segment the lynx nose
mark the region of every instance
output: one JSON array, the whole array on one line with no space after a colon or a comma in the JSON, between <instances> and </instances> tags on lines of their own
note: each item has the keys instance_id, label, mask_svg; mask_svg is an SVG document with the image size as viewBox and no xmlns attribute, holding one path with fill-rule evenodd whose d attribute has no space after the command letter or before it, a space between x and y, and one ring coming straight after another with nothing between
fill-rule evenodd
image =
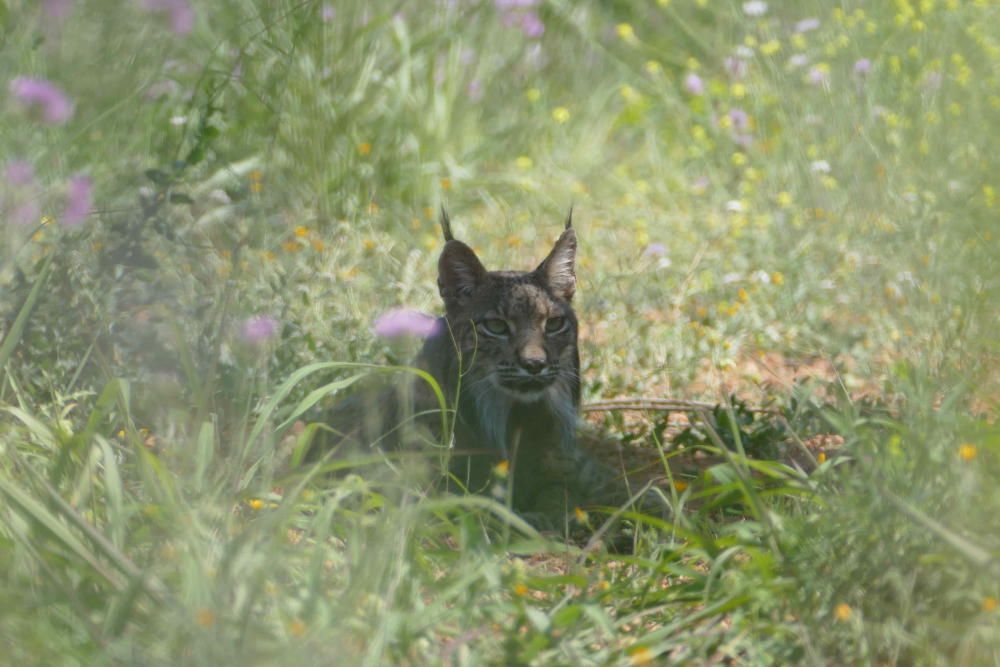
<instances>
[{"instance_id":1,"label":"lynx nose","mask_svg":"<svg viewBox=\"0 0 1000 667\"><path fill-rule=\"evenodd\" d=\"M546 362L544 358L538 358L531 357L527 358L522 358L520 363L524 369L534 376L538 374L546 367Z\"/></svg>"}]
</instances>

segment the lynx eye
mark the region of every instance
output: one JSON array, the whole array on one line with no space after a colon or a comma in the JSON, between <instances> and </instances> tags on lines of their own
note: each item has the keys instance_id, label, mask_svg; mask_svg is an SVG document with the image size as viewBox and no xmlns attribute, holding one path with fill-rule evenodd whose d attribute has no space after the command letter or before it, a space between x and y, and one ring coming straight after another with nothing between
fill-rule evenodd
<instances>
[{"instance_id":1,"label":"lynx eye","mask_svg":"<svg viewBox=\"0 0 1000 667\"><path fill-rule=\"evenodd\" d=\"M545 326L546 333L551 334L559 333L565 329L567 325L567 318L562 316L547 319Z\"/></svg>"},{"instance_id":2,"label":"lynx eye","mask_svg":"<svg viewBox=\"0 0 1000 667\"><path fill-rule=\"evenodd\" d=\"M482 325L486 332L495 336L506 336L509 332L509 328L505 320L498 318L488 318L483 320Z\"/></svg>"}]
</instances>

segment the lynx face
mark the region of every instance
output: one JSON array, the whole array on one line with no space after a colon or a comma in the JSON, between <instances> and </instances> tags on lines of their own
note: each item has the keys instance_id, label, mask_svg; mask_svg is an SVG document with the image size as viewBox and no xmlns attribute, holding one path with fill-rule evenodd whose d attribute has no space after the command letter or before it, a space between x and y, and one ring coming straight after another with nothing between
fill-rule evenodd
<instances>
[{"instance_id":1,"label":"lynx face","mask_svg":"<svg viewBox=\"0 0 1000 667\"><path fill-rule=\"evenodd\" d=\"M448 322L461 352L465 387L476 399L497 391L516 403L532 403L545 398L570 402L578 391L577 320L570 304L575 288L574 268L576 237L573 229L567 229L560 237L550 254L533 272L487 271L470 248L460 241L448 240L439 262L439 287L446 306Z\"/></svg>"}]
</instances>

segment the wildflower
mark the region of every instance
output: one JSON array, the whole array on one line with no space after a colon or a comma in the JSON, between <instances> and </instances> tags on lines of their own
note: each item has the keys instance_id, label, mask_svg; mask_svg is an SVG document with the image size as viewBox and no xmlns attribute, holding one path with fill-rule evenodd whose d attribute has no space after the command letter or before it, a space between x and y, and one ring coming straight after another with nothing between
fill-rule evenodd
<instances>
[{"instance_id":1,"label":"wildflower","mask_svg":"<svg viewBox=\"0 0 1000 667\"><path fill-rule=\"evenodd\" d=\"M18 160L14 160L7 163L5 167L5 177L8 184L16 187L30 185L35 180L35 173L34 168L29 162Z\"/></svg>"},{"instance_id":2,"label":"wildflower","mask_svg":"<svg viewBox=\"0 0 1000 667\"><path fill-rule=\"evenodd\" d=\"M681 480L674 480L673 485L674 488L677 492L682 493L690 487L687 481ZM707 315L707 309L706 312Z\"/></svg>"},{"instance_id":3,"label":"wildflower","mask_svg":"<svg viewBox=\"0 0 1000 667\"><path fill-rule=\"evenodd\" d=\"M782 191L777 194L776 200L779 206L783 208L787 208L791 206L793 202L793 199L790 193L786 191Z\"/></svg>"},{"instance_id":4,"label":"wildflower","mask_svg":"<svg viewBox=\"0 0 1000 667\"><path fill-rule=\"evenodd\" d=\"M768 3L761 0L751 0L751 1L743 3L742 9L746 15L752 17L759 17L763 15L768 11Z\"/></svg>"},{"instance_id":5,"label":"wildflower","mask_svg":"<svg viewBox=\"0 0 1000 667\"><path fill-rule=\"evenodd\" d=\"M520 21L520 27L524 36L532 39L541 37L545 33L545 28L544 24L535 12L529 11L522 15Z\"/></svg>"},{"instance_id":6,"label":"wildflower","mask_svg":"<svg viewBox=\"0 0 1000 667\"><path fill-rule=\"evenodd\" d=\"M202 608L197 611L195 615L195 619L198 625L205 629L209 629L213 627L216 619L214 613L210 610Z\"/></svg>"},{"instance_id":7,"label":"wildflower","mask_svg":"<svg viewBox=\"0 0 1000 667\"><path fill-rule=\"evenodd\" d=\"M854 72L859 75L864 75L870 72L871 68L871 61L867 58L861 58L855 62L854 67Z\"/></svg>"},{"instance_id":8,"label":"wildflower","mask_svg":"<svg viewBox=\"0 0 1000 667\"><path fill-rule=\"evenodd\" d=\"M321 9L321 19L325 22L330 22L335 18L336 14L336 9L330 4L324 4Z\"/></svg>"},{"instance_id":9,"label":"wildflower","mask_svg":"<svg viewBox=\"0 0 1000 667\"><path fill-rule=\"evenodd\" d=\"M372 147L369 142L362 142L357 146L357 150L360 155L365 156L369 155L371 153Z\"/></svg>"},{"instance_id":10,"label":"wildflower","mask_svg":"<svg viewBox=\"0 0 1000 667\"><path fill-rule=\"evenodd\" d=\"M530 102L536 102L541 96L541 91L537 88L529 88L525 93L526 99Z\"/></svg>"},{"instance_id":11,"label":"wildflower","mask_svg":"<svg viewBox=\"0 0 1000 667\"><path fill-rule=\"evenodd\" d=\"M798 21L795 25L795 33L804 33L812 31L820 27L820 23L819 19L813 18L808 18Z\"/></svg>"},{"instance_id":12,"label":"wildflower","mask_svg":"<svg viewBox=\"0 0 1000 667\"><path fill-rule=\"evenodd\" d=\"M74 227L82 223L90 212L92 183L89 177L79 174L70 178L67 199L67 203L62 218L63 226Z\"/></svg>"},{"instance_id":13,"label":"wildflower","mask_svg":"<svg viewBox=\"0 0 1000 667\"><path fill-rule=\"evenodd\" d=\"M746 164L748 159L745 153L738 151L732 154L731 161L734 166L742 166Z\"/></svg>"},{"instance_id":14,"label":"wildflower","mask_svg":"<svg viewBox=\"0 0 1000 667\"><path fill-rule=\"evenodd\" d=\"M701 78L696 74L692 72L685 77L683 84L685 91L692 95L699 96L704 93L704 84Z\"/></svg>"},{"instance_id":15,"label":"wildflower","mask_svg":"<svg viewBox=\"0 0 1000 667\"><path fill-rule=\"evenodd\" d=\"M997 597L987 596L982 599L981 609L984 613L988 613L992 612L996 610L998 606L998 602Z\"/></svg>"},{"instance_id":16,"label":"wildflower","mask_svg":"<svg viewBox=\"0 0 1000 667\"><path fill-rule=\"evenodd\" d=\"M172 30L179 35L189 34L193 27L195 16L194 12L187 0L143 0L143 6L148 11L162 13L168 15Z\"/></svg>"},{"instance_id":17,"label":"wildflower","mask_svg":"<svg viewBox=\"0 0 1000 667\"><path fill-rule=\"evenodd\" d=\"M430 337L440 331L442 324L438 319L415 310L404 308L396 308L388 311L379 316L374 323L373 330L376 335L387 338L396 338L408 335L424 338Z\"/></svg>"},{"instance_id":18,"label":"wildflower","mask_svg":"<svg viewBox=\"0 0 1000 667\"><path fill-rule=\"evenodd\" d=\"M557 123L562 124L568 121L570 117L570 111L565 107L560 106L553 109L552 113L552 117Z\"/></svg>"},{"instance_id":19,"label":"wildflower","mask_svg":"<svg viewBox=\"0 0 1000 667\"><path fill-rule=\"evenodd\" d=\"M763 55L772 55L777 52L781 50L781 42L775 39L773 39L768 41L761 45L760 50Z\"/></svg>"},{"instance_id":20,"label":"wildflower","mask_svg":"<svg viewBox=\"0 0 1000 667\"><path fill-rule=\"evenodd\" d=\"M300 225L295 227L293 232L296 237L303 238L307 237L309 235L309 231L307 227Z\"/></svg>"},{"instance_id":21,"label":"wildflower","mask_svg":"<svg viewBox=\"0 0 1000 667\"><path fill-rule=\"evenodd\" d=\"M493 474L497 477L502 478L508 477L510 464L508 460L503 460L496 464L493 469Z\"/></svg>"},{"instance_id":22,"label":"wildflower","mask_svg":"<svg viewBox=\"0 0 1000 667\"><path fill-rule=\"evenodd\" d=\"M297 240L293 239L289 239L282 243L282 247L286 252L293 253L299 251L301 247Z\"/></svg>"},{"instance_id":23,"label":"wildflower","mask_svg":"<svg viewBox=\"0 0 1000 667\"><path fill-rule=\"evenodd\" d=\"M304 636L306 634L307 628L306 624L299 619L294 619L287 625L288 632L291 636L299 638Z\"/></svg>"},{"instance_id":24,"label":"wildflower","mask_svg":"<svg viewBox=\"0 0 1000 667\"><path fill-rule=\"evenodd\" d=\"M589 525L589 516L586 511L579 507L575 507L573 511L575 521L582 525Z\"/></svg>"},{"instance_id":25,"label":"wildflower","mask_svg":"<svg viewBox=\"0 0 1000 667\"><path fill-rule=\"evenodd\" d=\"M815 173L821 173L826 174L830 172L831 168L829 163L825 160L814 160L810 165L810 170Z\"/></svg>"},{"instance_id":26,"label":"wildflower","mask_svg":"<svg viewBox=\"0 0 1000 667\"><path fill-rule=\"evenodd\" d=\"M648 74L653 75L658 75L662 73L663 69L662 65L658 61L654 60L648 60L645 64L645 69Z\"/></svg>"},{"instance_id":27,"label":"wildflower","mask_svg":"<svg viewBox=\"0 0 1000 667\"><path fill-rule=\"evenodd\" d=\"M482 83L478 80L471 80L467 86L467 94L471 101L478 101L483 98L482 87Z\"/></svg>"},{"instance_id":28,"label":"wildflower","mask_svg":"<svg viewBox=\"0 0 1000 667\"><path fill-rule=\"evenodd\" d=\"M731 87L730 92L732 96L736 99L742 99L746 94L746 86L741 83L734 83Z\"/></svg>"},{"instance_id":29,"label":"wildflower","mask_svg":"<svg viewBox=\"0 0 1000 667\"><path fill-rule=\"evenodd\" d=\"M793 68L798 68L803 67L808 64L809 60L807 56L803 54L795 54L789 58L788 65Z\"/></svg>"},{"instance_id":30,"label":"wildflower","mask_svg":"<svg viewBox=\"0 0 1000 667\"><path fill-rule=\"evenodd\" d=\"M76 0L43 0L42 6L45 13L51 18L58 20L65 19L72 10Z\"/></svg>"},{"instance_id":31,"label":"wildflower","mask_svg":"<svg viewBox=\"0 0 1000 667\"><path fill-rule=\"evenodd\" d=\"M625 41L633 41L636 39L633 27L628 23L618 23L616 27L616 31L619 37L620 38Z\"/></svg>"},{"instance_id":32,"label":"wildflower","mask_svg":"<svg viewBox=\"0 0 1000 667\"><path fill-rule=\"evenodd\" d=\"M644 249L643 255L649 257L664 257L667 253L667 247L662 243L651 243Z\"/></svg>"},{"instance_id":33,"label":"wildflower","mask_svg":"<svg viewBox=\"0 0 1000 667\"><path fill-rule=\"evenodd\" d=\"M741 79L746 76L748 67L746 62L743 58L731 56L727 56L724 61L724 65L727 72L732 78Z\"/></svg>"},{"instance_id":34,"label":"wildflower","mask_svg":"<svg viewBox=\"0 0 1000 667\"><path fill-rule=\"evenodd\" d=\"M749 125L749 116L742 108L735 107L730 109L726 117L729 123L737 130L746 130Z\"/></svg>"},{"instance_id":35,"label":"wildflower","mask_svg":"<svg viewBox=\"0 0 1000 667\"><path fill-rule=\"evenodd\" d=\"M970 443L962 443L958 449L958 454L961 459L966 462L970 462L976 458L978 454L978 450L976 446Z\"/></svg>"},{"instance_id":36,"label":"wildflower","mask_svg":"<svg viewBox=\"0 0 1000 667\"><path fill-rule=\"evenodd\" d=\"M452 184L451 179L446 177L440 179L439 183L442 190L449 190Z\"/></svg>"},{"instance_id":37,"label":"wildflower","mask_svg":"<svg viewBox=\"0 0 1000 667\"><path fill-rule=\"evenodd\" d=\"M630 663L634 667L647 667L654 664L655 655L648 647L642 646L635 646L628 649L627 653Z\"/></svg>"},{"instance_id":38,"label":"wildflower","mask_svg":"<svg viewBox=\"0 0 1000 667\"><path fill-rule=\"evenodd\" d=\"M846 621L850 619L853 613L852 607L845 603L839 603L834 610L834 615L838 621Z\"/></svg>"},{"instance_id":39,"label":"wildflower","mask_svg":"<svg viewBox=\"0 0 1000 667\"><path fill-rule=\"evenodd\" d=\"M772 283L779 286L783 284L785 279L783 273L776 271L771 274L770 278Z\"/></svg>"},{"instance_id":40,"label":"wildflower","mask_svg":"<svg viewBox=\"0 0 1000 667\"><path fill-rule=\"evenodd\" d=\"M527 586L523 583L518 583L514 585L513 590L515 594L520 597L526 596L529 590Z\"/></svg>"},{"instance_id":41,"label":"wildflower","mask_svg":"<svg viewBox=\"0 0 1000 667\"><path fill-rule=\"evenodd\" d=\"M25 107L38 110L43 121L47 123L56 125L65 123L73 116L74 105L64 91L46 79L27 77L17 77L11 81L9 88L12 96Z\"/></svg>"},{"instance_id":42,"label":"wildflower","mask_svg":"<svg viewBox=\"0 0 1000 667\"><path fill-rule=\"evenodd\" d=\"M829 67L824 63L820 63L810 68L807 77L809 82L813 85L823 85L827 83L829 79Z\"/></svg>"},{"instance_id":43,"label":"wildflower","mask_svg":"<svg viewBox=\"0 0 1000 667\"><path fill-rule=\"evenodd\" d=\"M278 331L278 322L275 318L264 315L258 315L247 318L242 322L240 329L240 337L246 342L255 345L260 345L266 342L275 336Z\"/></svg>"},{"instance_id":44,"label":"wildflower","mask_svg":"<svg viewBox=\"0 0 1000 667\"><path fill-rule=\"evenodd\" d=\"M822 464L826 462L827 458L826 453L821 451L817 455L816 459L819 464Z\"/></svg>"},{"instance_id":45,"label":"wildflower","mask_svg":"<svg viewBox=\"0 0 1000 667\"><path fill-rule=\"evenodd\" d=\"M531 169L533 165L533 161L530 157L522 155L515 159L515 163L518 169L525 171Z\"/></svg>"}]
</instances>

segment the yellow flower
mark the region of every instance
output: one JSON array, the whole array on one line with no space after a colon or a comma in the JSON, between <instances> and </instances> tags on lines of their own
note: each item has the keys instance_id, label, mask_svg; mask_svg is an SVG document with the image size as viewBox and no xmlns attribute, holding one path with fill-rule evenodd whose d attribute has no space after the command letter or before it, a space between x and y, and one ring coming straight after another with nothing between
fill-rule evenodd
<instances>
[{"instance_id":1,"label":"yellow flower","mask_svg":"<svg viewBox=\"0 0 1000 667\"><path fill-rule=\"evenodd\" d=\"M969 462L975 459L978 454L978 450L976 446L970 443L962 443L958 449L958 456L964 461Z\"/></svg>"},{"instance_id":2,"label":"yellow flower","mask_svg":"<svg viewBox=\"0 0 1000 667\"><path fill-rule=\"evenodd\" d=\"M737 99L742 99L747 94L746 86L740 83L734 83L731 87L730 92L733 97Z\"/></svg>"},{"instance_id":3,"label":"yellow flower","mask_svg":"<svg viewBox=\"0 0 1000 667\"><path fill-rule=\"evenodd\" d=\"M254 510L259 510L263 508L264 504L262 500L254 498L256 499L251 499L248 503L249 507Z\"/></svg>"},{"instance_id":4,"label":"yellow flower","mask_svg":"<svg viewBox=\"0 0 1000 667\"><path fill-rule=\"evenodd\" d=\"M263 258L267 261L274 261L277 259L277 255L273 251L267 250L262 253Z\"/></svg>"},{"instance_id":5,"label":"yellow flower","mask_svg":"<svg viewBox=\"0 0 1000 667\"><path fill-rule=\"evenodd\" d=\"M450 178L445 177L440 179L440 187L444 190L449 190L452 185Z\"/></svg>"},{"instance_id":6,"label":"yellow flower","mask_svg":"<svg viewBox=\"0 0 1000 667\"><path fill-rule=\"evenodd\" d=\"M988 613L992 612L996 610L998 606L998 602L997 597L985 596L982 601L981 608L983 612Z\"/></svg>"},{"instance_id":7,"label":"yellow flower","mask_svg":"<svg viewBox=\"0 0 1000 667\"><path fill-rule=\"evenodd\" d=\"M574 517L577 523L585 525L589 524L589 516L586 511L579 507L575 507L573 511L574 513Z\"/></svg>"},{"instance_id":8,"label":"yellow flower","mask_svg":"<svg viewBox=\"0 0 1000 667\"><path fill-rule=\"evenodd\" d=\"M523 583L518 583L514 585L513 590L516 595L521 597L526 596L529 590L527 586Z\"/></svg>"},{"instance_id":9,"label":"yellow flower","mask_svg":"<svg viewBox=\"0 0 1000 667\"><path fill-rule=\"evenodd\" d=\"M734 166L744 166L747 162L747 157L744 153L737 151L732 154L731 161Z\"/></svg>"},{"instance_id":10,"label":"yellow flower","mask_svg":"<svg viewBox=\"0 0 1000 667\"><path fill-rule=\"evenodd\" d=\"M673 485L674 489L678 492L682 493L690 487L687 481L681 480L674 480ZM702 307L698 309L704 311L707 315L707 310ZM700 315L703 317L705 315Z\"/></svg>"},{"instance_id":11,"label":"yellow flower","mask_svg":"<svg viewBox=\"0 0 1000 667\"><path fill-rule=\"evenodd\" d=\"M372 147L369 142L362 142L357 146L357 150L360 155L365 156L369 155L371 153Z\"/></svg>"},{"instance_id":12,"label":"yellow flower","mask_svg":"<svg viewBox=\"0 0 1000 667\"><path fill-rule=\"evenodd\" d=\"M311 244L313 248L316 252L321 252L325 249L325 245L323 241L318 238L314 238L316 239L312 239Z\"/></svg>"},{"instance_id":13,"label":"yellow flower","mask_svg":"<svg viewBox=\"0 0 1000 667\"><path fill-rule=\"evenodd\" d=\"M782 285L784 282L784 275L780 272L776 271L771 274L771 281L776 285Z\"/></svg>"},{"instance_id":14,"label":"yellow flower","mask_svg":"<svg viewBox=\"0 0 1000 667\"><path fill-rule=\"evenodd\" d=\"M762 54L767 55L771 55L781 50L781 42L775 39L773 39L768 41L761 45L760 50Z\"/></svg>"},{"instance_id":15,"label":"yellow flower","mask_svg":"<svg viewBox=\"0 0 1000 667\"><path fill-rule=\"evenodd\" d=\"M526 99L530 102L535 102L539 100L541 96L541 91L537 88L529 88L525 93Z\"/></svg>"},{"instance_id":16,"label":"yellow flower","mask_svg":"<svg viewBox=\"0 0 1000 667\"><path fill-rule=\"evenodd\" d=\"M509 473L509 469L510 465L509 461L503 460L496 464L493 469L494 475L501 478L506 478Z\"/></svg>"},{"instance_id":17,"label":"yellow flower","mask_svg":"<svg viewBox=\"0 0 1000 667\"><path fill-rule=\"evenodd\" d=\"M793 201L792 197L789 192L783 191L778 193L777 198L777 202L779 206L783 208L787 208L791 206Z\"/></svg>"},{"instance_id":18,"label":"yellow flower","mask_svg":"<svg viewBox=\"0 0 1000 667\"><path fill-rule=\"evenodd\" d=\"M565 107L560 106L553 109L552 113L552 117L557 123L562 124L568 121L570 117L570 111Z\"/></svg>"},{"instance_id":19,"label":"yellow flower","mask_svg":"<svg viewBox=\"0 0 1000 667\"><path fill-rule=\"evenodd\" d=\"M635 35L633 27L628 23L619 23L616 27L616 32L620 38L626 41L631 41L635 40Z\"/></svg>"},{"instance_id":20,"label":"yellow flower","mask_svg":"<svg viewBox=\"0 0 1000 667\"><path fill-rule=\"evenodd\" d=\"M827 458L825 452L819 452L816 458L817 458L817 462L821 464L826 462Z\"/></svg>"},{"instance_id":21,"label":"yellow flower","mask_svg":"<svg viewBox=\"0 0 1000 667\"><path fill-rule=\"evenodd\" d=\"M654 664L655 655L648 647L642 646L636 646L628 649L627 654L629 657L631 665L635 667L647 667Z\"/></svg>"},{"instance_id":22,"label":"yellow flower","mask_svg":"<svg viewBox=\"0 0 1000 667\"><path fill-rule=\"evenodd\" d=\"M295 619L288 624L288 631L291 636L296 637L302 637L306 634L307 628L306 624L299 619Z\"/></svg>"},{"instance_id":23,"label":"yellow flower","mask_svg":"<svg viewBox=\"0 0 1000 667\"><path fill-rule=\"evenodd\" d=\"M648 74L653 75L659 75L663 70L662 65L658 61L654 60L648 60L645 65L645 69Z\"/></svg>"},{"instance_id":24,"label":"yellow flower","mask_svg":"<svg viewBox=\"0 0 1000 667\"><path fill-rule=\"evenodd\" d=\"M738 291L737 295L740 301L746 303L749 299L749 295L745 288L740 287Z\"/></svg>"},{"instance_id":25,"label":"yellow flower","mask_svg":"<svg viewBox=\"0 0 1000 667\"><path fill-rule=\"evenodd\" d=\"M526 171L532 168L533 162L531 158L523 155L516 158L515 163L518 169Z\"/></svg>"},{"instance_id":26,"label":"yellow flower","mask_svg":"<svg viewBox=\"0 0 1000 667\"><path fill-rule=\"evenodd\" d=\"M300 246L298 242L294 239L290 239L282 243L282 246L285 251L293 253L300 250Z\"/></svg>"},{"instance_id":27,"label":"yellow flower","mask_svg":"<svg viewBox=\"0 0 1000 667\"><path fill-rule=\"evenodd\" d=\"M299 225L294 228L294 233L296 237L303 238L309 235L309 231L307 227Z\"/></svg>"},{"instance_id":28,"label":"yellow flower","mask_svg":"<svg viewBox=\"0 0 1000 667\"><path fill-rule=\"evenodd\" d=\"M377 245L375 241L371 239L367 238L362 240L362 246L366 251L370 251L375 249Z\"/></svg>"},{"instance_id":29,"label":"yellow flower","mask_svg":"<svg viewBox=\"0 0 1000 667\"><path fill-rule=\"evenodd\" d=\"M845 603L841 603L836 606L834 612L835 616L838 621L846 621L850 619L853 613L852 607Z\"/></svg>"},{"instance_id":30,"label":"yellow flower","mask_svg":"<svg viewBox=\"0 0 1000 667\"><path fill-rule=\"evenodd\" d=\"M216 619L214 614L211 610L205 609L198 609L195 615L195 619L198 625L205 629L209 629L213 627Z\"/></svg>"}]
</instances>

